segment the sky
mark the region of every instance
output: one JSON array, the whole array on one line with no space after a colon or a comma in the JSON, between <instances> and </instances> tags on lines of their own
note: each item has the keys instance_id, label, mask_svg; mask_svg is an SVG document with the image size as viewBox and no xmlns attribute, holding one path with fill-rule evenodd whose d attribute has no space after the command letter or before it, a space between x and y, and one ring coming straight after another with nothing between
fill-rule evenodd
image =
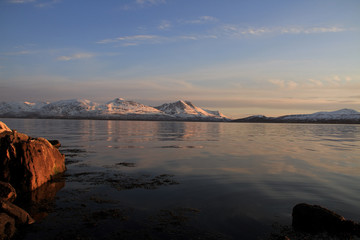
<instances>
[{"instance_id":1,"label":"sky","mask_svg":"<svg viewBox=\"0 0 360 240\"><path fill-rule=\"evenodd\" d=\"M108 0L0 0L0 101L55 101L69 99L88 99L95 102L104 103L118 97L154 106L179 100L187 100L200 107L216 110L235 118L258 114L269 116L337 110L343 108L360 109L360 0L304 0L300 1L276 0Z\"/></svg>"}]
</instances>

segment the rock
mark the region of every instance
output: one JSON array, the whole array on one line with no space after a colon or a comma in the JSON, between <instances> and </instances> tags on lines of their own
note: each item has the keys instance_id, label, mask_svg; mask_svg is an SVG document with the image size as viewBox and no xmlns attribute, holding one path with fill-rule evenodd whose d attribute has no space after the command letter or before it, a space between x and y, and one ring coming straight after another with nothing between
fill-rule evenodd
<instances>
[{"instance_id":1,"label":"rock","mask_svg":"<svg viewBox=\"0 0 360 240\"><path fill-rule=\"evenodd\" d=\"M336 233L348 233L358 235L360 234L360 225L350 220L347 220L342 216L332 211L317 205L310 205L305 203L301 203L296 205L293 209L292 216L292 225L295 230L303 231L313 233L323 232Z\"/></svg>"},{"instance_id":2,"label":"rock","mask_svg":"<svg viewBox=\"0 0 360 240\"><path fill-rule=\"evenodd\" d=\"M3 181L8 182L18 190L16 191L31 191L39 187L53 178L56 174L64 172L66 170L65 163L65 156L59 152L57 148L53 146L50 142L43 138L31 138L25 134L19 133L15 130L11 132L4 132L0 138L0 180Z\"/></svg>"},{"instance_id":3,"label":"rock","mask_svg":"<svg viewBox=\"0 0 360 240\"><path fill-rule=\"evenodd\" d=\"M12 203L8 202L9 201L0 200L0 206L2 210L3 211L15 219L16 224L21 224L19 225L27 224L31 224L35 222L35 221L26 211Z\"/></svg>"},{"instance_id":4,"label":"rock","mask_svg":"<svg viewBox=\"0 0 360 240\"><path fill-rule=\"evenodd\" d=\"M5 200L11 202L13 202L16 198L16 191L11 185L11 184L4 182L0 182L0 200Z\"/></svg>"},{"instance_id":5,"label":"rock","mask_svg":"<svg viewBox=\"0 0 360 240\"><path fill-rule=\"evenodd\" d=\"M0 239L4 240L8 240L11 239L14 234L16 229L15 226L15 220L11 217L5 213L0 213Z\"/></svg>"},{"instance_id":6,"label":"rock","mask_svg":"<svg viewBox=\"0 0 360 240\"><path fill-rule=\"evenodd\" d=\"M11 129L4 123L0 121L0 133L7 132L11 132Z\"/></svg>"},{"instance_id":7,"label":"rock","mask_svg":"<svg viewBox=\"0 0 360 240\"><path fill-rule=\"evenodd\" d=\"M56 140L49 140L49 141L52 145L58 149L62 146L61 145L60 141Z\"/></svg>"}]
</instances>

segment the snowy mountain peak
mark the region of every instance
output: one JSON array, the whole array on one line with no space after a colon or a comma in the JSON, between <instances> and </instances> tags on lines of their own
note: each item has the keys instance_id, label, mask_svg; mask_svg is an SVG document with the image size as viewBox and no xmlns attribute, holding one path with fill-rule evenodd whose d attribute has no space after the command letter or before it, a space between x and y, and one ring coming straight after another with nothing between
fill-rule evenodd
<instances>
[{"instance_id":1,"label":"snowy mountain peak","mask_svg":"<svg viewBox=\"0 0 360 240\"><path fill-rule=\"evenodd\" d=\"M171 105L173 104L174 106L179 107L179 108L185 110L183 109L190 108L195 108L195 106L189 101L178 100L177 102L171 103L169 104Z\"/></svg>"},{"instance_id":2,"label":"snowy mountain peak","mask_svg":"<svg viewBox=\"0 0 360 240\"><path fill-rule=\"evenodd\" d=\"M344 108L345 109L336 110L338 111L326 112L320 112L318 113L327 114L334 114L338 115L341 114L339 115L355 114L360 114L360 112L356 111L356 110Z\"/></svg>"},{"instance_id":3,"label":"snowy mountain peak","mask_svg":"<svg viewBox=\"0 0 360 240\"><path fill-rule=\"evenodd\" d=\"M317 121L327 121L348 120L360 120L360 113L354 110L350 109L343 109L339 110L330 112L318 112L311 114L291 115L290 115L279 117L279 119L287 120L304 121L312 122Z\"/></svg>"},{"instance_id":4,"label":"snowy mountain peak","mask_svg":"<svg viewBox=\"0 0 360 240\"><path fill-rule=\"evenodd\" d=\"M283 122L306 123L360 123L360 112L350 109L344 109L327 112L323 111L310 114L304 114L288 115L277 117L253 116L248 117L246 118L234 120L241 122Z\"/></svg>"},{"instance_id":5,"label":"snowy mountain peak","mask_svg":"<svg viewBox=\"0 0 360 240\"><path fill-rule=\"evenodd\" d=\"M143 104L132 101L128 101L122 98L115 98L115 99L109 102L107 102L104 106L100 106L104 114L158 114L162 113L159 110L149 106L143 105Z\"/></svg>"},{"instance_id":6,"label":"snowy mountain peak","mask_svg":"<svg viewBox=\"0 0 360 240\"><path fill-rule=\"evenodd\" d=\"M222 119L226 119L226 117L218 112L211 111L207 110L194 106L190 101L186 101L180 100L179 101L171 103L166 103L160 106L156 107L155 108L167 114L175 116L182 118L197 118L204 119L209 118Z\"/></svg>"},{"instance_id":7,"label":"snowy mountain peak","mask_svg":"<svg viewBox=\"0 0 360 240\"><path fill-rule=\"evenodd\" d=\"M42 115L57 116L61 117L62 116L64 117L75 116L83 114L87 115L90 111L95 111L98 105L98 104L94 103L89 100L85 99L72 99L68 100L62 100L51 103L45 105L40 109Z\"/></svg>"},{"instance_id":8,"label":"snowy mountain peak","mask_svg":"<svg viewBox=\"0 0 360 240\"><path fill-rule=\"evenodd\" d=\"M0 113L7 113L17 115L24 113L33 111L35 109L39 109L48 103L40 102L33 103L29 102L0 102Z\"/></svg>"},{"instance_id":9,"label":"snowy mountain peak","mask_svg":"<svg viewBox=\"0 0 360 240\"><path fill-rule=\"evenodd\" d=\"M109 102L115 102L119 103L125 101L125 99L123 98L116 98L113 100Z\"/></svg>"}]
</instances>

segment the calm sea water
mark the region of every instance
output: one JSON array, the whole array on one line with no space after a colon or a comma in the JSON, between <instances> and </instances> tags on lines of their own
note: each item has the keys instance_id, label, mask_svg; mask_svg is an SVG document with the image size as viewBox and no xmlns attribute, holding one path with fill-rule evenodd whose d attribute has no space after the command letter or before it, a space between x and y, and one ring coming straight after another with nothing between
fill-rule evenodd
<instances>
[{"instance_id":1,"label":"calm sea water","mask_svg":"<svg viewBox=\"0 0 360 240\"><path fill-rule=\"evenodd\" d=\"M32 136L60 140L63 146L59 149L67 156L68 170L50 203L46 207L38 221L21 239L59 239L76 236L80 239L252 239L265 238L275 223L290 225L292 207L299 202L322 205L350 219L360 222L360 125L355 125L212 123L182 122L67 120L0 119L11 128Z\"/></svg>"}]
</instances>

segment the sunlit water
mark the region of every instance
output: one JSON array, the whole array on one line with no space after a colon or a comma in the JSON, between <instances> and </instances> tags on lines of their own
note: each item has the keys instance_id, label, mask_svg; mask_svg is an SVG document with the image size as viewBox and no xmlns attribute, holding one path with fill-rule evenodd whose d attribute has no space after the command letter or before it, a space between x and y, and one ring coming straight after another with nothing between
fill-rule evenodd
<instances>
[{"instance_id":1,"label":"sunlit water","mask_svg":"<svg viewBox=\"0 0 360 240\"><path fill-rule=\"evenodd\" d=\"M56 235L58 231L68 231L70 236L81 236L85 239L195 239L254 239L266 237L275 223L290 225L292 207L299 202L322 205L356 221L360 221L360 125L302 124L269 124L123 121L66 120L1 119L11 128L32 136L60 140L63 146L59 149L67 155L68 167L64 186L57 194L57 198L48 216L34 225L35 230L30 230L22 239L37 239ZM157 178L163 178L157 186L142 184ZM121 179L131 179L126 187L117 185ZM96 213L107 210L116 212L104 214L97 218Z\"/></svg>"}]
</instances>

